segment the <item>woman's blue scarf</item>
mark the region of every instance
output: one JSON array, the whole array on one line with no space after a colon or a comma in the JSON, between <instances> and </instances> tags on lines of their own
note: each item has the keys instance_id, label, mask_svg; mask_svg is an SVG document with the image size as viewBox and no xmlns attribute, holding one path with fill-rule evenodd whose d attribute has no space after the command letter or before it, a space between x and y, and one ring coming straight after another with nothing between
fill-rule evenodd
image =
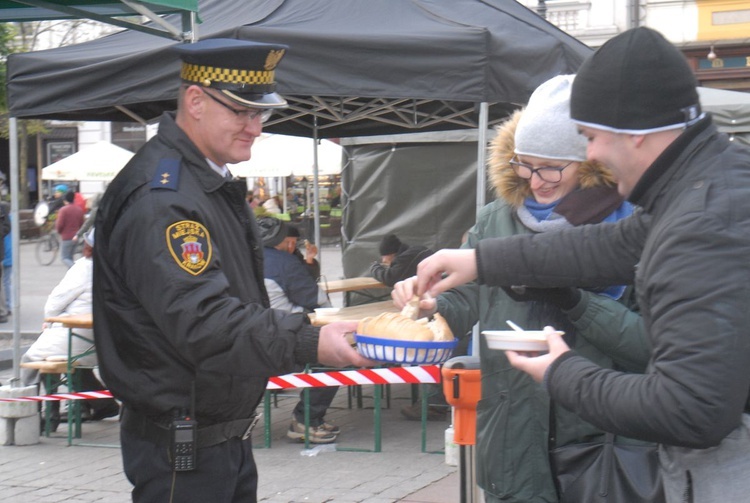
<instances>
[{"instance_id":1,"label":"woman's blue scarf","mask_svg":"<svg viewBox=\"0 0 750 503\"><path fill-rule=\"evenodd\" d=\"M539 223L554 221L564 220L566 218L554 212L561 199L550 203L540 203L531 197L529 197L524 200L523 206L534 219ZM614 222L627 217L633 213L633 206L625 200L617 209L600 221L605 222ZM588 290L611 298L617 300L621 298L626 288L623 284L604 288L596 288ZM539 231L543 231L544 226L531 225L532 230ZM529 224L528 220L524 223ZM523 220L523 216L519 214Z\"/></svg>"}]
</instances>

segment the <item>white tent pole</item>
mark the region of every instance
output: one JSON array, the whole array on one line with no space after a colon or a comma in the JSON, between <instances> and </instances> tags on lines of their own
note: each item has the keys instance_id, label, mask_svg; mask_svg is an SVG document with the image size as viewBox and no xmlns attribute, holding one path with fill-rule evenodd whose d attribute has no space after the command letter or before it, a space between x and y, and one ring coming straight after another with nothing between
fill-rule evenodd
<instances>
[{"instance_id":1,"label":"white tent pole","mask_svg":"<svg viewBox=\"0 0 750 503\"><path fill-rule=\"evenodd\" d=\"M485 204L486 182L486 161L487 139L488 117L488 102L481 102L480 107L478 139L477 164L477 184L476 207L477 215Z\"/></svg>"},{"instance_id":2,"label":"white tent pole","mask_svg":"<svg viewBox=\"0 0 750 503\"><path fill-rule=\"evenodd\" d=\"M476 184L476 211L478 216L479 212L485 204L486 182L486 154L488 119L488 103L483 101L480 105L480 111L478 125L477 177ZM473 326L471 346L471 355L479 356L479 325L478 323Z\"/></svg>"},{"instance_id":3,"label":"white tent pole","mask_svg":"<svg viewBox=\"0 0 750 503\"><path fill-rule=\"evenodd\" d=\"M20 324L21 316L20 285L21 259L20 254L19 181L19 160L17 120L14 116L9 121L9 134L11 201L11 233L13 266L12 271L12 302L13 314L12 318L13 338L13 373L14 379L20 379Z\"/></svg>"},{"instance_id":4,"label":"white tent pole","mask_svg":"<svg viewBox=\"0 0 750 503\"><path fill-rule=\"evenodd\" d=\"M319 194L319 177L318 154L318 139L317 116L314 117L313 142L313 187L314 195L313 199L314 205L314 241L319 251L318 261L322 266L322 257L320 254L322 249L320 239L320 225Z\"/></svg>"}]
</instances>

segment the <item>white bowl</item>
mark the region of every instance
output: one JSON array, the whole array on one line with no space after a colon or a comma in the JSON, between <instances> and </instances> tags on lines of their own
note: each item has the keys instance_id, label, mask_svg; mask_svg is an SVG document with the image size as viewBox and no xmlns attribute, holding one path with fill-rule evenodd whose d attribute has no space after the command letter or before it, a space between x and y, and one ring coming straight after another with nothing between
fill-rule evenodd
<instances>
[{"instance_id":1,"label":"white bowl","mask_svg":"<svg viewBox=\"0 0 750 503\"><path fill-rule=\"evenodd\" d=\"M339 313L340 309L341 308L317 308L314 310L316 317L320 317L331 316Z\"/></svg>"},{"instance_id":2,"label":"white bowl","mask_svg":"<svg viewBox=\"0 0 750 503\"><path fill-rule=\"evenodd\" d=\"M488 330L481 333L486 338L488 349L501 350L526 351L548 351L547 336L544 331L513 331L515 330L499 331Z\"/></svg>"}]
</instances>

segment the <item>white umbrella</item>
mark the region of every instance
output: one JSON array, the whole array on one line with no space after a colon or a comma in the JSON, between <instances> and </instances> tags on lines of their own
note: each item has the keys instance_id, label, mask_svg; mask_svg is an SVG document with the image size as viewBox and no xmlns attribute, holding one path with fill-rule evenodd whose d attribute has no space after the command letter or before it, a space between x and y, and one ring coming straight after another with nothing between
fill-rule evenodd
<instances>
[{"instance_id":1,"label":"white umbrella","mask_svg":"<svg viewBox=\"0 0 750 503\"><path fill-rule=\"evenodd\" d=\"M254 142L251 152L251 160L228 166L234 176L245 177L284 177L292 175L301 176L312 176L314 161L314 140L308 138L280 135L263 135ZM329 140L321 140L317 147L319 172L321 176L341 173L342 155L342 147Z\"/></svg>"},{"instance_id":2,"label":"white umbrella","mask_svg":"<svg viewBox=\"0 0 750 503\"><path fill-rule=\"evenodd\" d=\"M124 167L134 154L127 150L105 141L100 141L42 169L42 180L71 181L111 181L120 170Z\"/></svg>"}]
</instances>

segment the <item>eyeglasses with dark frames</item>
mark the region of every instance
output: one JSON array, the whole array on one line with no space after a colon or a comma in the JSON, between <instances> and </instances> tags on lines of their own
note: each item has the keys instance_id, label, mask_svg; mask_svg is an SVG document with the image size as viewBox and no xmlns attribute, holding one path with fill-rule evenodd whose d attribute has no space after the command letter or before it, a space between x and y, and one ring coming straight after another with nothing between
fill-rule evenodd
<instances>
[{"instance_id":1,"label":"eyeglasses with dark frames","mask_svg":"<svg viewBox=\"0 0 750 503\"><path fill-rule=\"evenodd\" d=\"M562 171L577 161L571 161L563 166L559 167L544 166L537 168L535 168L529 164L518 161L515 154L509 163L519 177L528 180L532 178L534 174L537 174L541 180L550 183L556 183L562 181Z\"/></svg>"},{"instance_id":2,"label":"eyeglasses with dark frames","mask_svg":"<svg viewBox=\"0 0 750 503\"><path fill-rule=\"evenodd\" d=\"M203 89L203 92L211 99L233 113L238 120L242 122L247 122L255 120L259 116L262 124L272 117L273 109L267 109L247 108L237 109L233 107L221 100L220 100L212 94Z\"/></svg>"}]
</instances>

